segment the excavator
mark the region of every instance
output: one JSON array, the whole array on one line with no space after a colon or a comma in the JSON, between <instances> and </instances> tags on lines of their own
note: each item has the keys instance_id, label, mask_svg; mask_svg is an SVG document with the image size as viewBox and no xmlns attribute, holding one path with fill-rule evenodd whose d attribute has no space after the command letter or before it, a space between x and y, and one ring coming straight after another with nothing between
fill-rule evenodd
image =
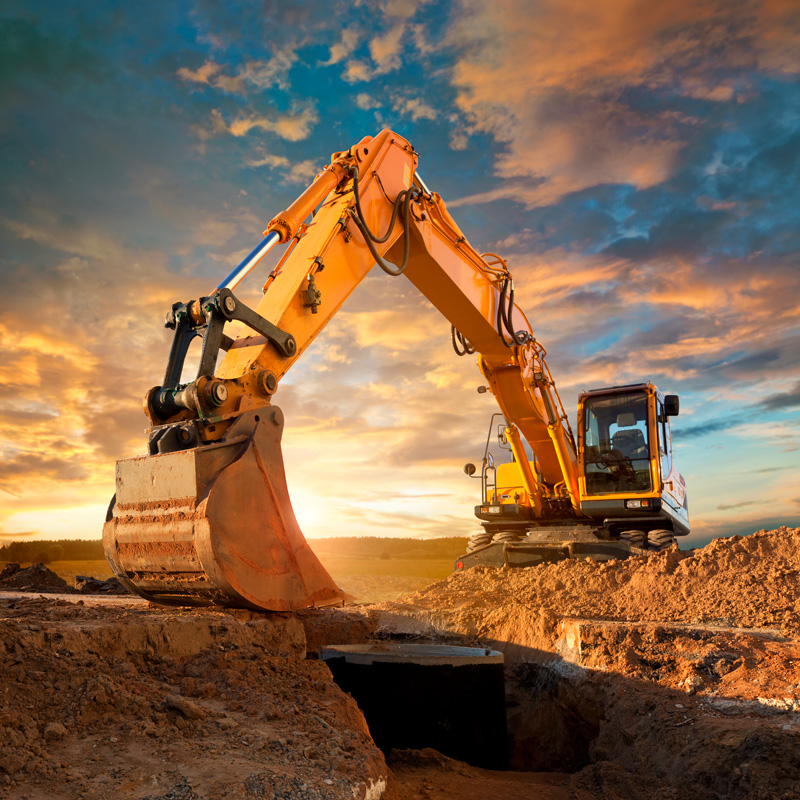
<instances>
[{"instance_id":1,"label":"excavator","mask_svg":"<svg viewBox=\"0 0 800 800\"><path fill-rule=\"evenodd\" d=\"M513 460L495 467L487 446L481 471L482 503L475 509L483 527L456 567L482 563L528 564L568 557L623 557L639 550L670 545L673 535L689 533L684 481L673 465L668 418L678 413L678 397L662 395L652 383L585 392L580 399L577 445L538 340L515 300L513 278L504 258L475 250L449 213L440 195L429 190L417 171L418 153L402 135L385 130L333 155L329 163L299 197L268 224L261 242L209 295L171 306L164 325L174 331L163 382L146 393L143 409L150 423L147 455L121 460L116 465L116 486L103 529L104 551L114 573L128 589L154 602L179 605L229 605L277 612L341 603L344 596L304 539L290 503L281 449L284 414L272 401L284 376L376 263L391 276L403 275L450 321L452 343L458 355L473 355L502 413L502 438ZM233 293L238 284L280 243L286 251L266 278L261 301L252 309ZM194 380L181 382L193 340L200 339L199 365Z\"/></svg>"}]
</instances>

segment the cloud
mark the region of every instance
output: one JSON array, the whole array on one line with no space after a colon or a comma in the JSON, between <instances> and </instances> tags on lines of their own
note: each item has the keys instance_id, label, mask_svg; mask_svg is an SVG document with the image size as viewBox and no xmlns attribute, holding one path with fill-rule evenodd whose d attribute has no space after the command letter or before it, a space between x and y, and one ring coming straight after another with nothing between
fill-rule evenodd
<instances>
[{"instance_id":1,"label":"cloud","mask_svg":"<svg viewBox=\"0 0 800 800\"><path fill-rule=\"evenodd\" d=\"M276 134L280 138L292 142L300 141L308 137L314 124L318 121L318 115L315 109L309 107L300 111L268 116L252 113L240 113L228 123L218 109L212 110L210 123L195 130L203 141L226 133L238 138L245 136L254 129Z\"/></svg>"},{"instance_id":2,"label":"cloud","mask_svg":"<svg viewBox=\"0 0 800 800\"><path fill-rule=\"evenodd\" d=\"M415 46L420 53L425 56L433 54L437 51L435 44L431 43L428 37L425 27L421 24L410 26L412 38Z\"/></svg>"},{"instance_id":3,"label":"cloud","mask_svg":"<svg viewBox=\"0 0 800 800\"><path fill-rule=\"evenodd\" d=\"M194 71L184 67L179 69L176 74L184 81L198 83L206 85L211 85L213 80L222 71L222 66L211 60L207 60L201 67Z\"/></svg>"},{"instance_id":4,"label":"cloud","mask_svg":"<svg viewBox=\"0 0 800 800\"><path fill-rule=\"evenodd\" d=\"M40 530L22 531L10 533L0 530L0 539L6 539L10 541L16 541L40 535Z\"/></svg>"},{"instance_id":5,"label":"cloud","mask_svg":"<svg viewBox=\"0 0 800 800\"><path fill-rule=\"evenodd\" d=\"M756 505L763 505L769 501L760 501L750 500L748 501L742 501L734 503L728 504L721 504L717 506L717 509L722 511L746 507Z\"/></svg>"},{"instance_id":6,"label":"cloud","mask_svg":"<svg viewBox=\"0 0 800 800\"><path fill-rule=\"evenodd\" d=\"M318 160L312 159L308 159L293 163L287 178L287 182L304 184L312 181L321 170Z\"/></svg>"},{"instance_id":7,"label":"cloud","mask_svg":"<svg viewBox=\"0 0 800 800\"><path fill-rule=\"evenodd\" d=\"M330 52L329 59L322 64L328 66L340 63L350 56L356 47L362 34L360 30L357 26L350 26L342 30L341 39L330 47Z\"/></svg>"},{"instance_id":8,"label":"cloud","mask_svg":"<svg viewBox=\"0 0 800 800\"><path fill-rule=\"evenodd\" d=\"M415 13L418 2L397 2L388 4L384 9L387 17L398 20L387 29L372 36L366 44L372 62L371 66L361 58L351 58L357 47L363 31L354 27L345 29L339 42L331 47L331 53L326 65L339 63L346 60L346 67L343 79L349 83L367 82L378 76L386 75L399 69L403 62L403 39L409 27L407 21ZM418 31L415 36L415 41L422 44L422 40Z\"/></svg>"},{"instance_id":9,"label":"cloud","mask_svg":"<svg viewBox=\"0 0 800 800\"><path fill-rule=\"evenodd\" d=\"M768 397L758 403L759 406L769 410L777 410L800 406L800 383L797 383L792 391L775 394Z\"/></svg>"},{"instance_id":10,"label":"cloud","mask_svg":"<svg viewBox=\"0 0 800 800\"><path fill-rule=\"evenodd\" d=\"M380 108L381 104L367 93L359 93L356 97L356 105L363 110L369 110L377 108Z\"/></svg>"},{"instance_id":11,"label":"cloud","mask_svg":"<svg viewBox=\"0 0 800 800\"><path fill-rule=\"evenodd\" d=\"M352 59L347 62L343 79L349 83L367 82L371 79L373 72L369 65L362 61L354 59Z\"/></svg>"},{"instance_id":12,"label":"cloud","mask_svg":"<svg viewBox=\"0 0 800 800\"><path fill-rule=\"evenodd\" d=\"M285 157L268 153L264 153L261 157L254 159L245 161L247 166L255 168L266 166L273 168L281 167L282 168L288 168L290 165L290 161Z\"/></svg>"},{"instance_id":13,"label":"cloud","mask_svg":"<svg viewBox=\"0 0 800 800\"><path fill-rule=\"evenodd\" d=\"M282 183L290 184L305 183L310 183L320 171L319 163L315 160L309 159L293 162L284 156L263 152L260 157L250 160L244 160L247 166L253 168L268 167L272 169L279 169L284 171L281 179Z\"/></svg>"},{"instance_id":14,"label":"cloud","mask_svg":"<svg viewBox=\"0 0 800 800\"><path fill-rule=\"evenodd\" d=\"M405 25L402 23L395 25L383 34L373 37L369 43L369 52L376 66L374 74L379 75L385 74L399 68L401 64L401 39L405 30Z\"/></svg>"},{"instance_id":15,"label":"cloud","mask_svg":"<svg viewBox=\"0 0 800 800\"><path fill-rule=\"evenodd\" d=\"M797 49L791 58L776 32L796 15L788 3L747 3L748 15L739 4L724 6L713 0L657 5L640 0L599 5L583 0L563 4L550 0L534 7L522 0L509 0L490 6L471 0L463 0L448 33L448 44L458 53L452 72L457 104L474 131L488 134L506 147L496 162L496 174L510 183L467 197L461 202L482 203L504 198L520 200L531 206L551 204L570 193L599 184L629 184L641 189L657 185L673 174L696 119L683 111L685 98L703 97L716 103L735 102L736 90L754 67L765 68L765 54L779 47L783 56L769 60L770 68L796 72L800 63ZM647 103L641 101L645 90L649 92Z\"/></svg>"},{"instance_id":16,"label":"cloud","mask_svg":"<svg viewBox=\"0 0 800 800\"><path fill-rule=\"evenodd\" d=\"M33 453L19 453L9 458L4 459L0 466L0 490L13 495L18 495L22 493L28 483L34 483L45 479L51 481L79 481L87 479L90 473L78 459L67 459Z\"/></svg>"},{"instance_id":17,"label":"cloud","mask_svg":"<svg viewBox=\"0 0 800 800\"><path fill-rule=\"evenodd\" d=\"M386 16L407 20L414 16L420 8L426 4L429 0L383 0L380 4L381 9Z\"/></svg>"},{"instance_id":18,"label":"cloud","mask_svg":"<svg viewBox=\"0 0 800 800\"><path fill-rule=\"evenodd\" d=\"M392 105L393 109L397 114L410 117L415 122L421 119L434 120L437 118L437 110L417 97L398 97L393 98Z\"/></svg>"},{"instance_id":19,"label":"cloud","mask_svg":"<svg viewBox=\"0 0 800 800\"><path fill-rule=\"evenodd\" d=\"M246 95L250 88L261 90L276 87L285 90L289 88L288 76L291 69L298 59L294 43L288 43L275 49L271 59L246 61L234 76L222 72L224 66L212 60L207 60L195 71L183 66L175 72L182 81L212 87L231 94Z\"/></svg>"}]
</instances>

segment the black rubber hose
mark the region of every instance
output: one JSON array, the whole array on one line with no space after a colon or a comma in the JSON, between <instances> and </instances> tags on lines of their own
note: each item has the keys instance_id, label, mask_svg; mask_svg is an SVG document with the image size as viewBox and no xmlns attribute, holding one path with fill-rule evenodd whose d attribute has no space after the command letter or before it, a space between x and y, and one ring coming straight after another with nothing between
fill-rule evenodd
<instances>
[{"instance_id":1,"label":"black rubber hose","mask_svg":"<svg viewBox=\"0 0 800 800\"><path fill-rule=\"evenodd\" d=\"M358 168L354 166L353 173L353 182L355 205L360 220L366 233L371 240L376 243L383 243L388 240L393 229L400 206L408 190L404 190L399 193L395 201L392 216L386 234L379 238L370 231L366 223L360 202L359 183L359 175Z\"/></svg>"},{"instance_id":2,"label":"black rubber hose","mask_svg":"<svg viewBox=\"0 0 800 800\"><path fill-rule=\"evenodd\" d=\"M458 331L454 325L451 325L451 339L454 351L458 356L462 356L476 353L476 348L470 344L460 331Z\"/></svg>"},{"instance_id":3,"label":"black rubber hose","mask_svg":"<svg viewBox=\"0 0 800 800\"><path fill-rule=\"evenodd\" d=\"M512 317L514 301L514 293L513 284L510 277L506 276L501 287L500 299L498 307L498 313L497 328L503 342L506 346L510 348L516 345L521 345L526 343L529 339L529 334L526 332L517 333L513 327ZM506 331L511 338L511 344L506 339Z\"/></svg>"},{"instance_id":4,"label":"black rubber hose","mask_svg":"<svg viewBox=\"0 0 800 800\"><path fill-rule=\"evenodd\" d=\"M401 191L396 198L390 223L387 233L381 238L376 237L370 230L363 216L358 189L358 170L354 169L354 182L355 212L353 219L363 236L372 256L383 271L392 276L398 276L404 272L407 266L410 253L410 239L409 235L410 225L410 202L419 195L419 190L413 188ZM401 265L397 267L391 265L381 257L373 243L382 243L387 241L392 232L401 203L403 207L404 233L404 255Z\"/></svg>"}]
</instances>

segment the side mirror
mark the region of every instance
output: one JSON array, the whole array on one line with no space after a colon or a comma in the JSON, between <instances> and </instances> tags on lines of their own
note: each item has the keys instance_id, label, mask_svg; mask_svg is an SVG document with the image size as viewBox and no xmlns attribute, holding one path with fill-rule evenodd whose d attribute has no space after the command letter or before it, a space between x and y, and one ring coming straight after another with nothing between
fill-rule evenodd
<instances>
[{"instance_id":1,"label":"side mirror","mask_svg":"<svg viewBox=\"0 0 800 800\"><path fill-rule=\"evenodd\" d=\"M475 474L476 470L476 466L472 463L468 463L464 466L463 470L466 475L471 477Z\"/></svg>"},{"instance_id":2,"label":"side mirror","mask_svg":"<svg viewBox=\"0 0 800 800\"><path fill-rule=\"evenodd\" d=\"M679 416L679 395L666 395L664 399L664 411L666 416Z\"/></svg>"}]
</instances>

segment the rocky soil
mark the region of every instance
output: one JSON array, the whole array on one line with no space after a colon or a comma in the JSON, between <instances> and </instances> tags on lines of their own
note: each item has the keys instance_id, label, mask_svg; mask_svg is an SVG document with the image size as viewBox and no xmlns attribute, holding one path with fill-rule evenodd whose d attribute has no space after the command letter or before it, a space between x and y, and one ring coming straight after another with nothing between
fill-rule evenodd
<instances>
[{"instance_id":1,"label":"rocky soil","mask_svg":"<svg viewBox=\"0 0 800 800\"><path fill-rule=\"evenodd\" d=\"M128 595L129 593L115 577L102 580L90 576L76 575L74 586L40 562L25 568L16 563L7 563L0 572L0 591L11 591L36 592L46 594L103 594Z\"/></svg>"},{"instance_id":2,"label":"rocky soil","mask_svg":"<svg viewBox=\"0 0 800 800\"><path fill-rule=\"evenodd\" d=\"M477 567L399 599L392 610L422 608L466 633L489 636L524 644L552 646L556 632L555 621L563 617L580 617L597 619L666 621L749 628L775 628L790 636L800 636L800 529L782 528L772 531L759 531L749 536L715 540L703 549L686 552L675 548L653 556L641 556L603 563L588 560L562 562L529 569L511 570Z\"/></svg>"}]
</instances>

